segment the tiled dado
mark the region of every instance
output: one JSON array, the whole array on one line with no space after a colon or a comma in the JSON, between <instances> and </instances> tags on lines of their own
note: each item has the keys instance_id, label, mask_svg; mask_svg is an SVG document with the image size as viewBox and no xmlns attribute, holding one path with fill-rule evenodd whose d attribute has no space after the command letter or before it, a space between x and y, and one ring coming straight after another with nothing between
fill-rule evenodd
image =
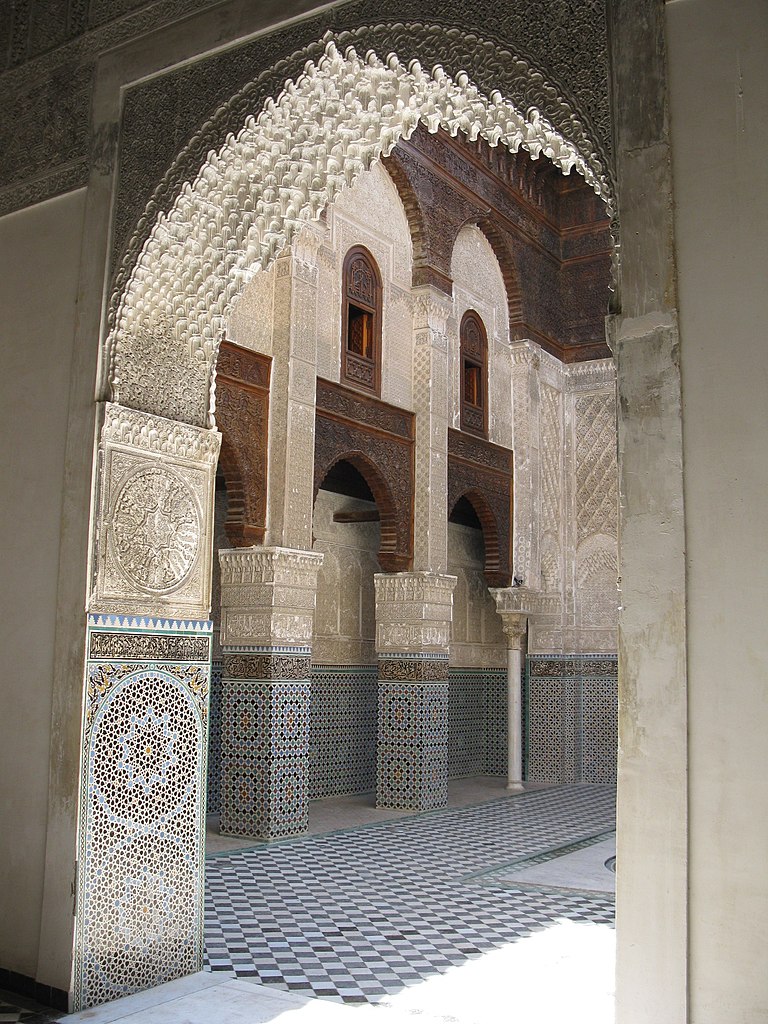
<instances>
[{"instance_id":1,"label":"tiled dado","mask_svg":"<svg viewBox=\"0 0 768 1024\"><path fill-rule=\"evenodd\" d=\"M229 647L223 655L221 698L221 830L223 834L247 836L268 840L301 833L307 830L310 708L310 660L308 648L252 648L240 650Z\"/></svg>"},{"instance_id":2,"label":"tiled dado","mask_svg":"<svg viewBox=\"0 0 768 1024\"><path fill-rule=\"evenodd\" d=\"M448 673L449 691L448 722L448 778L458 778L481 774L494 775L507 775L507 692L506 671L502 669L475 669L451 668Z\"/></svg>"},{"instance_id":3,"label":"tiled dado","mask_svg":"<svg viewBox=\"0 0 768 1024\"><path fill-rule=\"evenodd\" d=\"M444 807L447 801L448 757L448 656L398 654L379 658L377 771L377 807L423 810Z\"/></svg>"},{"instance_id":4,"label":"tiled dado","mask_svg":"<svg viewBox=\"0 0 768 1024\"><path fill-rule=\"evenodd\" d=\"M312 667L311 682L308 788L310 800L370 792L376 789L377 700L378 669L374 666L341 666L317 665ZM506 671L501 669L448 669L448 775L450 779L482 774L504 776L507 770L507 697ZM208 813L220 813L221 759L221 692L222 662L213 661L211 678L209 752L208 757ZM411 663L406 671L418 672Z\"/></svg>"},{"instance_id":5,"label":"tiled dado","mask_svg":"<svg viewBox=\"0 0 768 1024\"><path fill-rule=\"evenodd\" d=\"M312 668L309 787L310 799L369 792L376 788L377 699L377 670L375 666L318 666Z\"/></svg>"},{"instance_id":6,"label":"tiled dado","mask_svg":"<svg viewBox=\"0 0 768 1024\"><path fill-rule=\"evenodd\" d=\"M614 783L616 778L618 684L616 655L529 655L526 662L525 711L526 720L527 778L532 781Z\"/></svg>"},{"instance_id":7,"label":"tiled dado","mask_svg":"<svg viewBox=\"0 0 768 1024\"><path fill-rule=\"evenodd\" d=\"M221 809L221 708L222 664L221 660L213 660L211 666L210 698L209 705L208 766L207 813L212 814L219 814Z\"/></svg>"},{"instance_id":8,"label":"tiled dado","mask_svg":"<svg viewBox=\"0 0 768 1024\"><path fill-rule=\"evenodd\" d=\"M74 1010L83 1009L200 970L203 956L203 868L205 821L205 768L212 623L207 621L112 615L89 615L87 629L86 701L82 737L82 774L76 908Z\"/></svg>"}]
</instances>

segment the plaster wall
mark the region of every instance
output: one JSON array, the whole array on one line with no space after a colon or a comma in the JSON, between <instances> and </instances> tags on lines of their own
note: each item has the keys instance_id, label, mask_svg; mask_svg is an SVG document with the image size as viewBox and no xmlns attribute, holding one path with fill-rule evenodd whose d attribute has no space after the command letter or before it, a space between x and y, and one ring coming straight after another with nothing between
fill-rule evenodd
<instances>
[{"instance_id":1,"label":"plaster wall","mask_svg":"<svg viewBox=\"0 0 768 1024\"><path fill-rule=\"evenodd\" d=\"M689 1019L696 1024L743 1023L768 1019L768 987L765 965L768 888L764 867L768 853L767 785L765 760L768 729L768 664L765 591L768 560L765 523L768 465L764 448L768 434L768 350L765 343L768 303L765 281L768 254L768 18L763 0L744 0L735 7L721 0L677 1L666 5L682 375L688 650L689 805Z\"/></svg>"},{"instance_id":2,"label":"plaster wall","mask_svg":"<svg viewBox=\"0 0 768 1024\"><path fill-rule=\"evenodd\" d=\"M383 286L382 321L382 369L381 400L406 409L413 409L412 351L413 339L413 318L411 300L412 252L410 232L405 211L394 184L381 164L377 163L357 178L351 187L344 190L327 212L328 242L320 250L318 281L319 296L317 366L319 375L335 381L339 381L341 354L341 278L344 256L353 245L363 244L374 257L381 273Z\"/></svg>"},{"instance_id":3,"label":"plaster wall","mask_svg":"<svg viewBox=\"0 0 768 1024\"><path fill-rule=\"evenodd\" d=\"M381 572L377 558L380 542L380 528L378 523L333 523L333 514L338 511L370 510L376 508L372 503L340 495L322 489L318 491L313 517L314 550L324 553L323 563L318 574L313 649L313 663L325 665L372 665L377 662L374 647L375 617L374 573Z\"/></svg>"},{"instance_id":4,"label":"plaster wall","mask_svg":"<svg viewBox=\"0 0 768 1024\"><path fill-rule=\"evenodd\" d=\"M459 329L464 313L471 309L480 315L486 330L488 346L488 440L503 446L512 448L512 421L509 415L509 399L511 384L511 364L509 348L509 319L506 291L498 262L490 244L477 226L471 225L463 227L457 237L452 257L451 269L453 278L454 316L450 326L450 375L452 395L451 426L459 430L461 418L460 389L460 350Z\"/></svg>"},{"instance_id":5,"label":"plaster wall","mask_svg":"<svg viewBox=\"0 0 768 1024\"><path fill-rule=\"evenodd\" d=\"M37 973L44 882L58 572L69 397L85 194L81 190L0 219L0 305L2 309L3 373L0 377L0 412L4 442L0 459L0 536L3 540L2 642L3 660L2 709L0 728L0 966L33 978Z\"/></svg>"},{"instance_id":6,"label":"plaster wall","mask_svg":"<svg viewBox=\"0 0 768 1024\"><path fill-rule=\"evenodd\" d=\"M464 525L448 522L448 573L458 578L453 596L453 613L450 652L450 668L503 668L506 663L506 645L502 625L483 573L484 549L481 531Z\"/></svg>"}]
</instances>

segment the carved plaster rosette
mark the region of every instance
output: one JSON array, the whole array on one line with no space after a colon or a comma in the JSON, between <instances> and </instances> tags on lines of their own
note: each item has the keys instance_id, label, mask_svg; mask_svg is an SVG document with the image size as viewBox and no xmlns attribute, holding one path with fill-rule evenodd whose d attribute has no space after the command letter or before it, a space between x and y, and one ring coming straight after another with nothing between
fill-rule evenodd
<instances>
[{"instance_id":1,"label":"carved plaster rosette","mask_svg":"<svg viewBox=\"0 0 768 1024\"><path fill-rule=\"evenodd\" d=\"M108 404L100 447L100 494L95 576L90 611L132 611L178 617L206 617L210 606L211 554L209 539L212 533L214 476L219 444L219 434Z\"/></svg>"}]
</instances>

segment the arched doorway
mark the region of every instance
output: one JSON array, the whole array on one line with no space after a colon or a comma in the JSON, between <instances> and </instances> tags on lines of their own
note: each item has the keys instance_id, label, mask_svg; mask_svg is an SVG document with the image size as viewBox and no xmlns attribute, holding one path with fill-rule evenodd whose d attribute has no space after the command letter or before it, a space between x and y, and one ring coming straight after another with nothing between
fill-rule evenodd
<instances>
[{"instance_id":1,"label":"arched doorway","mask_svg":"<svg viewBox=\"0 0 768 1024\"><path fill-rule=\"evenodd\" d=\"M257 119L249 117L240 135L205 163L192 186L181 195L167 216L158 217L140 259L118 297L104 365L112 398L101 437L99 525L93 612L97 618L135 612L155 658L185 646L175 638L192 632L210 656L210 622L203 617L209 601L213 474L219 439L214 427L214 358L226 320L246 278L274 258L303 217L316 215L341 187L415 128L420 115L430 124L482 135L510 147L546 152L564 169L578 168L593 186L608 198L609 187L594 155L585 154L540 118L529 121L499 96L491 103L473 89L466 76L451 80L442 70L428 76L415 64L406 69L393 57L384 63L371 54L363 61L352 51L342 56L331 43L324 58ZM106 983L94 980L102 965L88 960L96 943L87 909L101 884L95 853L104 836L92 790L84 790L81 822L87 846L78 896L78 1005L87 1005L158 980L153 972L161 949L165 971L181 973L200 961L201 846L193 836L200 819L201 799L188 793L173 816L173 828L187 836L184 925L161 914L150 928L139 927L130 899L114 928L127 928L137 937ZM341 84L382 99L372 130L341 122L325 126L335 146L328 155L325 136L311 140L328 158L312 179L312 161L296 175L290 166L281 167L287 176L278 180L274 166L256 161L262 172L254 177L247 160L269 156L271 135L301 121L305 99L318 90L337 90ZM207 685L203 656L183 673L194 714L205 721ZM297 475L297 499L286 511L300 510L289 526L307 550L309 534L305 500L312 482ZM263 636L252 612L242 609L230 618L232 639L250 642ZM158 550L164 550L169 521L187 527L183 545L174 547L158 577L155 565ZM234 559L229 583L240 588L272 582L264 565L252 580ZM393 112L383 100L387 85L401 89L409 100ZM138 504L147 512L141 531L128 530L127 509ZM158 842L171 825L152 819L148 842ZM121 845L121 872L131 875L132 842ZM93 694L100 713L109 705L109 686ZM292 422L303 414L298 407L285 416L287 445ZM163 902L162 886L150 878L152 899ZM467 100L458 122L452 119L458 100ZM274 636L285 639L278 617L273 616ZM189 748L199 780L202 758ZM113 630L131 629L130 622L109 622ZM91 631L97 635L107 626L94 620ZM180 732L173 742L189 743ZM106 743L103 732L90 737Z\"/></svg>"}]
</instances>

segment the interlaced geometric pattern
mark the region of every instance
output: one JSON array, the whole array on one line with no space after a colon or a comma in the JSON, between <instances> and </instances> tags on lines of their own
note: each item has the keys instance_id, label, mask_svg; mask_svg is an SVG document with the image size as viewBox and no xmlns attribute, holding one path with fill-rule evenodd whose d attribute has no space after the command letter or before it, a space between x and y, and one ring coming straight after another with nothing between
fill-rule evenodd
<instances>
[{"instance_id":1,"label":"interlaced geometric pattern","mask_svg":"<svg viewBox=\"0 0 768 1024\"><path fill-rule=\"evenodd\" d=\"M105 657L88 660L78 870L74 997L76 1009L91 1006L198 970L202 961L200 888L202 868L205 805L199 779L204 777L209 668L210 623L106 617L103 629L92 620L89 624L89 650L103 651ZM147 649L168 650L189 651L189 662L146 661ZM120 662L109 658L110 647L121 652ZM181 643L192 636L206 641L198 644Z\"/></svg>"},{"instance_id":2,"label":"interlaced geometric pattern","mask_svg":"<svg viewBox=\"0 0 768 1024\"><path fill-rule=\"evenodd\" d=\"M484 756L483 773L489 775L507 775L507 670L486 670L483 703L484 733Z\"/></svg>"},{"instance_id":3,"label":"interlaced geometric pattern","mask_svg":"<svg viewBox=\"0 0 768 1024\"><path fill-rule=\"evenodd\" d=\"M312 668L309 761L309 799L372 792L376 786L377 698L377 669L372 666L316 666ZM478 774L505 775L507 770L506 718L507 714L506 671L493 669L450 669L449 675L448 734L449 778L460 778ZM208 790L207 813L220 813L221 754L221 662L214 662L212 666L208 768Z\"/></svg>"},{"instance_id":4,"label":"interlaced geometric pattern","mask_svg":"<svg viewBox=\"0 0 768 1024\"><path fill-rule=\"evenodd\" d=\"M482 672L454 670L449 672L448 735L448 768L449 778L460 778L483 773L483 745L484 733L483 710L484 680Z\"/></svg>"},{"instance_id":5,"label":"interlaced geometric pattern","mask_svg":"<svg viewBox=\"0 0 768 1024\"><path fill-rule=\"evenodd\" d=\"M93 1005L198 969L197 926L198 852L202 822L199 781L205 727L198 710L178 678L158 668L114 666L112 671L99 669L101 681L113 684L94 717L89 739L86 782L88 797L87 820L81 862L84 903L82 911L81 979L82 1005Z\"/></svg>"},{"instance_id":6,"label":"interlaced geometric pattern","mask_svg":"<svg viewBox=\"0 0 768 1024\"><path fill-rule=\"evenodd\" d=\"M377 805L384 807L421 810L444 806L447 799L448 727L448 683L434 682L407 683L403 682L387 682L380 679L378 701L377 786Z\"/></svg>"},{"instance_id":7,"label":"interlaced geometric pattern","mask_svg":"<svg viewBox=\"0 0 768 1024\"><path fill-rule=\"evenodd\" d=\"M556 782L614 783L616 777L618 684L616 655L592 655L529 655L526 661L525 712L527 748L526 777L531 781Z\"/></svg>"},{"instance_id":8,"label":"interlaced geometric pattern","mask_svg":"<svg viewBox=\"0 0 768 1024\"><path fill-rule=\"evenodd\" d=\"M562 394L555 388L542 383L540 392L541 396L541 436L540 455L541 477L541 516L542 532L553 532L556 536L559 531L562 484L562 456L563 448L561 414Z\"/></svg>"},{"instance_id":9,"label":"interlaced geometric pattern","mask_svg":"<svg viewBox=\"0 0 768 1024\"><path fill-rule=\"evenodd\" d=\"M575 441L577 542L594 533L603 533L610 537L617 534L618 496L615 420L615 402L612 396L603 393L580 396L576 399L575 411L576 415Z\"/></svg>"},{"instance_id":10,"label":"interlaced geometric pattern","mask_svg":"<svg viewBox=\"0 0 768 1024\"><path fill-rule=\"evenodd\" d=\"M310 687L308 680L230 679L225 674L222 683L221 776L221 830L228 835L256 836L265 839L297 834L305 830L307 824Z\"/></svg>"},{"instance_id":11,"label":"interlaced geometric pattern","mask_svg":"<svg viewBox=\"0 0 768 1024\"><path fill-rule=\"evenodd\" d=\"M220 814L221 804L221 702L222 676L222 661L212 661L211 673L208 755L207 814Z\"/></svg>"},{"instance_id":12,"label":"interlaced geometric pattern","mask_svg":"<svg viewBox=\"0 0 768 1024\"><path fill-rule=\"evenodd\" d=\"M309 789L310 799L373 791L376 783L377 676L376 666L329 667L312 669Z\"/></svg>"},{"instance_id":13,"label":"interlaced geometric pattern","mask_svg":"<svg viewBox=\"0 0 768 1024\"><path fill-rule=\"evenodd\" d=\"M414 817L212 857L207 860L206 963L210 969L341 1002L373 1003L446 969L528 935L560 919L613 924L614 898L578 892L554 893L494 884L485 874L516 861L614 829L615 788L607 786L574 785L500 798L474 807L431 812Z\"/></svg>"}]
</instances>

